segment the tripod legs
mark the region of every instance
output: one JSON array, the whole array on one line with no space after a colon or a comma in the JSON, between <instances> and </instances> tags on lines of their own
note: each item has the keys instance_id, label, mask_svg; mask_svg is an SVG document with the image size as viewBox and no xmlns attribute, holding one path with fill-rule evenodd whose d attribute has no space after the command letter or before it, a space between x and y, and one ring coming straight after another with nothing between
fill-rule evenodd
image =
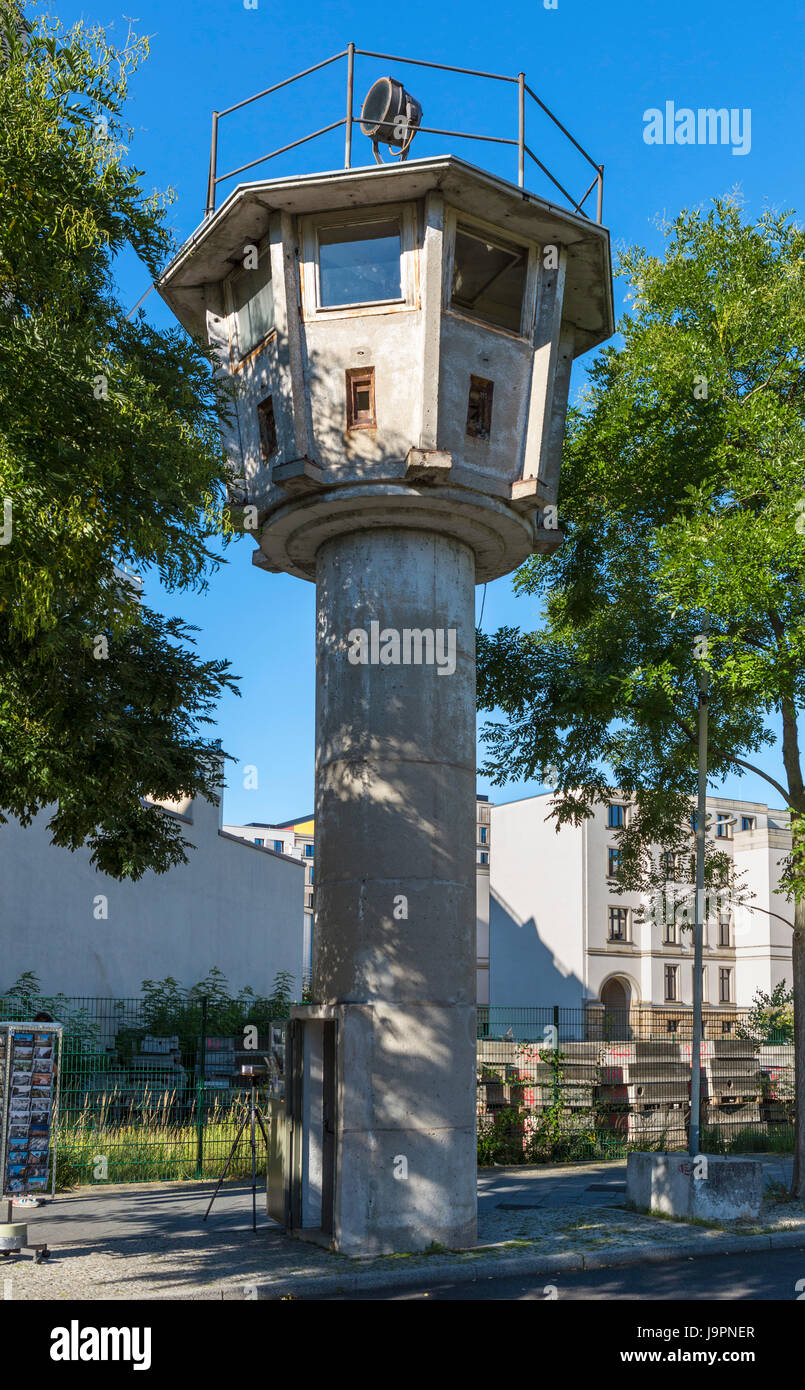
<instances>
[{"instance_id":1,"label":"tripod legs","mask_svg":"<svg viewBox=\"0 0 805 1390\"><path fill-rule=\"evenodd\" d=\"M266 1152L268 1156L269 1142L263 1117L256 1103L254 1087L251 1087L249 1111L243 1118L231 1147L225 1166L210 1200L203 1219L206 1222L214 1201L220 1190L247 1124L250 1124L250 1139L252 1166L252 1201L253 1231L257 1231L256 1202L257 1183L256 1178L256 1124L259 1126L266 1148Z\"/></svg>"},{"instance_id":2,"label":"tripod legs","mask_svg":"<svg viewBox=\"0 0 805 1390\"><path fill-rule=\"evenodd\" d=\"M206 1221L215 1199L226 1176L228 1170L249 1117L245 1115L242 1121L229 1153L226 1164L211 1198L204 1216L203 1220Z\"/></svg>"}]
</instances>

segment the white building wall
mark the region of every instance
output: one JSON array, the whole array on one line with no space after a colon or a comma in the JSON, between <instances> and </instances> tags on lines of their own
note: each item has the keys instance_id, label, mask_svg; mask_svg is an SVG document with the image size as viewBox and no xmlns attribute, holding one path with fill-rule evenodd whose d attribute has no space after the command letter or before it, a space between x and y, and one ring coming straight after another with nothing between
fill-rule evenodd
<instances>
[{"instance_id":1,"label":"white building wall","mask_svg":"<svg viewBox=\"0 0 805 1390\"><path fill-rule=\"evenodd\" d=\"M543 822L550 809L547 795L492 808L492 848L490 858L490 1005L556 1004L565 1007L579 1007L585 991L583 838L581 829L568 827L557 836L552 825Z\"/></svg>"},{"instance_id":2,"label":"white building wall","mask_svg":"<svg viewBox=\"0 0 805 1390\"><path fill-rule=\"evenodd\" d=\"M619 894L608 873L608 848L616 846L616 831L608 826L608 807L600 806L580 827L564 826L558 833L550 816L551 796L547 794L493 807L490 864L490 1003L497 1006L538 1005L580 1006L583 999L600 1000L610 980L626 983L630 1003L670 1009L693 1005L692 932L679 933L676 943L668 942L664 924L640 912L640 894ZM791 846L786 814L761 804L714 797L707 799L713 842L734 859L736 872L749 896L746 908L734 907L730 943L722 945L717 917L706 923L704 936L705 1004L749 1008L757 989L770 992L779 981L791 984L791 905L778 890L783 861ZM609 906L628 909L628 929L623 942L609 939ZM678 966L677 1000L665 1001L665 965ZM720 1000L720 970L730 970L730 1000ZM723 836L715 836L719 810L733 821ZM745 816L751 828L740 829Z\"/></svg>"},{"instance_id":3,"label":"white building wall","mask_svg":"<svg viewBox=\"0 0 805 1390\"><path fill-rule=\"evenodd\" d=\"M301 864L221 832L220 809L205 801L195 801L180 819L184 838L189 841L188 862L161 875L148 872L138 882L118 882L92 868L88 849L72 852L51 845L44 812L26 829L13 820L0 828L0 989L7 989L24 971L34 971L47 994L60 992L70 996L137 996L145 978L160 980L171 974L185 988L204 978L213 966L223 971L234 990L250 985L257 993L269 993L276 973L284 970L292 974L296 998L301 990L303 873Z\"/></svg>"}]
</instances>

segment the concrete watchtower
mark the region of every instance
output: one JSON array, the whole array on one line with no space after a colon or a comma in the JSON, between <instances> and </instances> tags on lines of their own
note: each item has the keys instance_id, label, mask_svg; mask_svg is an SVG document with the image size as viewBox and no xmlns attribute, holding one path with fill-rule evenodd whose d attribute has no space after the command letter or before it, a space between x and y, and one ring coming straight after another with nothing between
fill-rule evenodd
<instances>
[{"instance_id":1,"label":"concrete watchtower","mask_svg":"<svg viewBox=\"0 0 805 1390\"><path fill-rule=\"evenodd\" d=\"M476 1236L475 725L474 587L561 543L555 515L571 362L613 332L608 232L577 206L569 212L452 156L240 185L205 221L165 272L158 288L186 328L216 344L222 368L241 384L235 419L225 436L234 471L233 504L257 542L253 563L315 582L317 590L316 907L313 1004L297 1008L289 1108L292 1129L289 1227L350 1253L471 1245ZM520 79L520 185L523 178L525 80ZM353 121L350 50L347 160Z\"/></svg>"}]
</instances>

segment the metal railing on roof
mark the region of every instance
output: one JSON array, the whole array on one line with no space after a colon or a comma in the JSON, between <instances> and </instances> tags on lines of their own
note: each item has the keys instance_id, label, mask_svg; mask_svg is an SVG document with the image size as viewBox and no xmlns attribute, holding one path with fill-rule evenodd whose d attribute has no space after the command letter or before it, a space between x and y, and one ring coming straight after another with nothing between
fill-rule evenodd
<instances>
[{"instance_id":1,"label":"metal railing on roof","mask_svg":"<svg viewBox=\"0 0 805 1390\"><path fill-rule=\"evenodd\" d=\"M511 84L517 87L517 139L477 133L419 126L419 132L515 147L518 153L518 187L525 187L525 160L527 155L581 216L590 217L583 207L593 189L597 187L596 223L602 223L604 165L597 163L525 81L525 73L510 76L359 49L351 42L346 49L223 110L213 112L207 198L205 216L209 216L215 211L217 185L265 162L341 127L345 127L344 169L352 168L352 131L361 118L354 116L354 77L356 57L376 59ZM218 174L218 127L221 119L345 58L346 60L346 113L342 118L222 174ZM526 142L526 99L527 95L583 157L596 173L578 202L538 157Z\"/></svg>"}]
</instances>

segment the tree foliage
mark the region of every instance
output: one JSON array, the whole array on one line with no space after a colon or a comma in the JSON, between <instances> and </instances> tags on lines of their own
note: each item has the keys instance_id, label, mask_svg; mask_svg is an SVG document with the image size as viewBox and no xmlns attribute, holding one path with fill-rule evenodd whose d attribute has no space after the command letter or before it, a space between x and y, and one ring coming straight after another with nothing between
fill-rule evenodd
<instances>
[{"instance_id":1,"label":"tree foliage","mask_svg":"<svg viewBox=\"0 0 805 1390\"><path fill-rule=\"evenodd\" d=\"M592 366L587 394L569 417L563 464L560 517L566 543L552 556L535 556L517 573L517 589L542 601L545 624L535 633L508 627L478 640L480 707L504 715L486 725L487 771L495 781L546 776L554 784L556 824L580 821L617 786L636 808L620 837L623 887L641 887L651 872L650 846L690 849L690 808L696 786L698 682L702 663L710 678L709 779L715 786L728 774L757 770L791 813L793 847L783 884L795 898L794 959L796 1042L801 1087L805 1085L805 803L798 727L805 691L805 237L789 214L770 211L747 223L738 199L725 197L706 210L685 211L664 228L665 255L633 247L620 258L620 274L629 281L631 305L620 326L621 344L605 347ZM784 775L779 780L755 765L752 757L775 741L773 715L781 722ZM797 1140L799 1192L805 1192L805 1126ZM717 845L710 852L711 883L719 874ZM706 649L696 642L707 620L710 630Z\"/></svg>"},{"instance_id":2,"label":"tree foliage","mask_svg":"<svg viewBox=\"0 0 805 1390\"><path fill-rule=\"evenodd\" d=\"M636 302L621 324L622 346L605 348L591 368L589 389L580 407L570 412L563 464L561 518L566 543L552 556L533 556L515 577L518 591L541 597L545 626L529 634L510 627L479 638L479 704L506 716L486 725L487 771L498 781L550 772L559 794L558 822L577 821L608 797L613 782L637 804L632 837L684 848L696 771L696 720L700 663L694 649L706 615L711 629L705 665L710 674L710 780L751 767L746 758L775 741L767 716L801 707L805 693L805 521L800 526L805 476L805 238L788 217L769 213L748 227L735 200L718 201L708 213L684 213L666 229L667 251L662 259L633 248L621 258L620 273L629 279ZM779 797L792 805L792 787L772 782Z\"/></svg>"},{"instance_id":3,"label":"tree foliage","mask_svg":"<svg viewBox=\"0 0 805 1390\"><path fill-rule=\"evenodd\" d=\"M228 404L205 347L176 330L158 331L142 315L129 321L115 289L115 260L125 249L136 253L152 280L172 248L164 197L144 190L142 173L127 161L131 133L122 121L130 77L147 55L147 41L130 36L121 50L110 45L103 30L77 25L68 32L47 18L22 33L16 6L0 0L0 504L0 811L26 822L48 805L53 842L73 849L88 842L95 865L118 878L165 870L185 857L180 825L143 805L143 797L215 796L221 754L203 730L218 695L233 684L226 662L199 660L187 627L150 609L120 572L146 568L169 589L202 588L217 561L210 543L227 476L216 417Z\"/></svg>"}]
</instances>

